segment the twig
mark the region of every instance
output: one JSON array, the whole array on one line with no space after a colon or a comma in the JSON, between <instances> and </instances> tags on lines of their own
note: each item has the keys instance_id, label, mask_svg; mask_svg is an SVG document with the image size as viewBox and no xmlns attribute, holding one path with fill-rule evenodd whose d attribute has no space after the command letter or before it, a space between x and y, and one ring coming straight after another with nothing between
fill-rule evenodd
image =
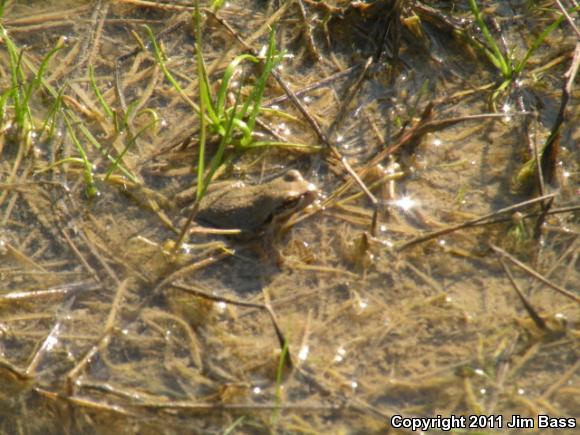
<instances>
[{"instance_id":1,"label":"twig","mask_svg":"<svg viewBox=\"0 0 580 435\"><path fill-rule=\"evenodd\" d=\"M362 70L357 79L354 83L350 88L347 94L341 102L340 107L336 116L332 123L328 129L327 134L331 138L336 128L342 121L345 115L347 107L351 102L355 96L360 90L361 86L367 75L369 68L373 62L373 58L369 57L365 63Z\"/></svg>"},{"instance_id":2,"label":"twig","mask_svg":"<svg viewBox=\"0 0 580 435\"><path fill-rule=\"evenodd\" d=\"M117 286L115 297L113 301L103 330L96 344L95 344L87 351L83 357L68 373L66 377L68 394L70 395L74 394L76 381L80 372L88 365L95 354L105 348L109 343L125 293L129 281L127 278Z\"/></svg>"},{"instance_id":3,"label":"twig","mask_svg":"<svg viewBox=\"0 0 580 435\"><path fill-rule=\"evenodd\" d=\"M8 361L7 361L0 357L0 374L1 370L5 370L12 374L16 378L21 381L29 381L34 378L28 374L12 364Z\"/></svg>"},{"instance_id":4,"label":"twig","mask_svg":"<svg viewBox=\"0 0 580 435\"><path fill-rule=\"evenodd\" d=\"M184 284L171 283L170 286L177 289L204 299L239 306L250 308L255 308L266 311L270 318L276 333L280 346L281 350L283 350L287 342L285 336L280 327L274 312L269 303L261 304L243 301L231 298L214 295L198 289L183 285ZM287 368L292 369L293 365L290 353L286 352L285 364Z\"/></svg>"},{"instance_id":5,"label":"twig","mask_svg":"<svg viewBox=\"0 0 580 435\"><path fill-rule=\"evenodd\" d=\"M143 416L125 409L124 405L116 405L105 402L104 401L100 402L86 398L77 396L71 396L63 393L50 391L43 388L35 387L34 391L41 396L53 400L60 400L69 405L75 405L100 411L105 411L122 415L127 417L142 418ZM70 410L74 409L72 406Z\"/></svg>"},{"instance_id":6,"label":"twig","mask_svg":"<svg viewBox=\"0 0 580 435\"><path fill-rule=\"evenodd\" d=\"M548 280L543 276L528 266L521 262L511 255L502 249L490 243L490 248L497 253L506 258L511 262L525 271L529 274L542 282L563 295L580 304L580 297L574 294L568 290L557 285Z\"/></svg>"},{"instance_id":7,"label":"twig","mask_svg":"<svg viewBox=\"0 0 580 435\"><path fill-rule=\"evenodd\" d=\"M75 301L77 295L72 295L69 299L62 304L57 311L54 325L34 354L25 372L28 375L32 376L41 360L44 354L50 352L54 345L54 343L59 341L58 335L60 335L63 321L70 313L71 308Z\"/></svg>"},{"instance_id":8,"label":"twig","mask_svg":"<svg viewBox=\"0 0 580 435\"><path fill-rule=\"evenodd\" d=\"M385 15L383 24L384 32L377 47L374 57L375 62L379 64L381 63L381 58L388 40L390 39L392 43L392 63L394 64L399 61L399 54L401 42L401 30L402 26L401 21L401 16L402 0L396 0L389 5L385 5L379 13Z\"/></svg>"},{"instance_id":9,"label":"twig","mask_svg":"<svg viewBox=\"0 0 580 435\"><path fill-rule=\"evenodd\" d=\"M119 3L133 4L138 6L151 8L172 11L193 11L195 8L192 6L187 6L178 4L166 3L158 3L153 1L141 0L115 0Z\"/></svg>"},{"instance_id":10,"label":"twig","mask_svg":"<svg viewBox=\"0 0 580 435\"><path fill-rule=\"evenodd\" d=\"M580 31L572 18L568 13L565 8L560 1L561 0L556 0L556 2L559 8L572 28L576 34L579 39L580 37Z\"/></svg>"},{"instance_id":11,"label":"twig","mask_svg":"<svg viewBox=\"0 0 580 435\"><path fill-rule=\"evenodd\" d=\"M363 64L357 64L323 79L316 82L310 85L304 87L299 90L295 91L296 96L301 96L313 90L320 88L350 75L355 72L360 68L363 67ZM281 103L289 99L288 95L284 94L264 102L263 105L265 107L269 107L273 105Z\"/></svg>"},{"instance_id":12,"label":"twig","mask_svg":"<svg viewBox=\"0 0 580 435\"><path fill-rule=\"evenodd\" d=\"M577 257L579 251L578 248L578 243L579 239L577 236L572 239L572 241L569 246L563 251L561 255L551 266L545 273L545 277L548 278L561 266L561 262L567 257L572 256L571 260L571 264L574 265L575 263L575 257ZM540 286L540 283L537 283L537 286L532 286L530 289L530 293L534 292L537 289L535 288ZM566 279L565 275L559 277L564 280ZM578 206L577 210L580 210L580 206Z\"/></svg>"},{"instance_id":13,"label":"twig","mask_svg":"<svg viewBox=\"0 0 580 435\"><path fill-rule=\"evenodd\" d=\"M73 70L71 78L84 77L87 67L92 64L92 60L99 42L102 26L108 10L109 2L104 5L102 0L98 0L91 17L91 24L88 31L83 34L82 39L81 46L76 67Z\"/></svg>"},{"instance_id":14,"label":"twig","mask_svg":"<svg viewBox=\"0 0 580 435\"><path fill-rule=\"evenodd\" d=\"M95 291L103 289L99 286L95 286L92 282L86 281L79 281L81 282L40 290L35 290L15 291L5 294L0 295L0 302L17 301L21 301L30 299L45 298L51 297L57 295L66 295L72 292L81 290L84 291Z\"/></svg>"},{"instance_id":15,"label":"twig","mask_svg":"<svg viewBox=\"0 0 580 435\"><path fill-rule=\"evenodd\" d=\"M414 245L464 228L475 226L491 218L502 214L509 213L514 211L545 200L546 199L552 198L556 195L554 193L519 203L496 211L481 217L456 225L439 230L417 237L406 242L396 248L399 251L403 250Z\"/></svg>"},{"instance_id":16,"label":"twig","mask_svg":"<svg viewBox=\"0 0 580 435\"><path fill-rule=\"evenodd\" d=\"M321 61L321 56L316 47L313 36L311 27L307 17L305 8L302 0L296 0L295 2L298 7L299 13L303 23L304 35L306 42L307 47L310 54L316 61Z\"/></svg>"},{"instance_id":17,"label":"twig","mask_svg":"<svg viewBox=\"0 0 580 435\"><path fill-rule=\"evenodd\" d=\"M547 400L559 389L568 383L570 380L580 368L580 358L578 358L575 364L571 367L553 384L538 398L542 400Z\"/></svg>"},{"instance_id":18,"label":"twig","mask_svg":"<svg viewBox=\"0 0 580 435\"><path fill-rule=\"evenodd\" d=\"M527 299L517 284L512 274L501 255L498 255L499 261L503 268L509 280L520 299L526 310L538 328L545 331L549 330L546 323L543 319L536 311Z\"/></svg>"},{"instance_id":19,"label":"twig","mask_svg":"<svg viewBox=\"0 0 580 435\"><path fill-rule=\"evenodd\" d=\"M3 248L6 250L6 254L11 255L14 259L30 268L43 272L47 272L47 270L41 265L36 262L30 257L20 250L15 247L10 243L6 243Z\"/></svg>"},{"instance_id":20,"label":"twig","mask_svg":"<svg viewBox=\"0 0 580 435\"><path fill-rule=\"evenodd\" d=\"M95 269L91 266L79 249L68 234L65 228L59 228L63 237L66 241L72 251L77 257L80 261L83 266L89 273L95 281L99 282L100 280L99 276Z\"/></svg>"},{"instance_id":21,"label":"twig","mask_svg":"<svg viewBox=\"0 0 580 435\"><path fill-rule=\"evenodd\" d=\"M544 205L542 203L542 210L535 222L533 235L535 240L537 241L540 239L542 226L545 222L546 218L550 211L554 202L554 198L549 198Z\"/></svg>"},{"instance_id":22,"label":"twig","mask_svg":"<svg viewBox=\"0 0 580 435\"><path fill-rule=\"evenodd\" d=\"M159 401L133 405L140 408L157 409L162 409L172 411L176 410L205 411L213 411L236 410L246 411L273 410L325 410L339 410L344 408L339 405L303 404L290 404L272 403L236 404L208 403L189 401Z\"/></svg>"},{"instance_id":23,"label":"twig","mask_svg":"<svg viewBox=\"0 0 580 435\"><path fill-rule=\"evenodd\" d=\"M97 54L100 43L103 28L107 15L110 5L110 1L103 2L99 1L97 5L95 10L96 14L96 22L94 28L93 35L91 39L92 44L87 57L87 65L91 67L94 63L94 59Z\"/></svg>"},{"instance_id":24,"label":"twig","mask_svg":"<svg viewBox=\"0 0 580 435\"><path fill-rule=\"evenodd\" d=\"M580 66L580 40L575 45L575 50L571 65L564 75L565 81L562 86L562 93L559 111L549 136L540 153L534 146L534 158L536 163L537 171L537 175L539 179L540 188L544 190L544 175L546 175L547 181L551 182L554 177L557 163L557 157L561 132L561 128L565 120L565 114L568 103L571 97L574 81Z\"/></svg>"},{"instance_id":25,"label":"twig","mask_svg":"<svg viewBox=\"0 0 580 435\"><path fill-rule=\"evenodd\" d=\"M3 23L7 26L24 26L34 24L45 24L50 21L74 20L78 20L79 15L92 8L89 4L78 7L75 7L67 10L54 12L45 12L35 15L30 15L11 19L7 17L3 17Z\"/></svg>"}]
</instances>

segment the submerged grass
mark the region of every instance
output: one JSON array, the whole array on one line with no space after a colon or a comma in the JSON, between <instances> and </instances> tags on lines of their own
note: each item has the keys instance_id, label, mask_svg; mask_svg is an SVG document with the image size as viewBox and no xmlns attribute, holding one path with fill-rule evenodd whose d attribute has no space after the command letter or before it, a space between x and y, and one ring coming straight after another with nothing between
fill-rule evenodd
<instances>
[{"instance_id":1,"label":"submerged grass","mask_svg":"<svg viewBox=\"0 0 580 435\"><path fill-rule=\"evenodd\" d=\"M98 190L95 184L93 172L93 166L89 159L85 150L77 138L70 120L66 115L64 118L67 126L67 130L77 150L80 155L84 170L83 169L84 180L86 184L86 193L89 198L93 198L98 195Z\"/></svg>"},{"instance_id":2,"label":"submerged grass","mask_svg":"<svg viewBox=\"0 0 580 435\"><path fill-rule=\"evenodd\" d=\"M84 124L82 120L72 110L64 108L63 97L67 84L63 85L58 91L44 80L44 76L52 59L64 46L64 38L59 38L54 46L43 58L38 68L34 67L31 62L27 60L23 49L19 49L0 23L0 37L4 41L9 55L12 86L0 96L0 112L5 123L7 114L6 106L11 103L11 112L13 116L13 122L16 129L16 139L19 145L19 153L26 153L31 143L31 135L36 129L36 124L40 125L40 135L46 134L46 140L53 141L59 118L64 120L73 143L80 156L80 160L69 155L41 170L47 170L59 165L72 162L82 162L84 168L83 172L88 196L93 198L98 192L95 184L94 165L90 160L87 152L74 132L75 126L79 129L87 141L108 159L111 163L104 180L114 171L118 169L133 182L138 183L137 178L124 167L120 165L122 157L134 142L135 137L117 158L109 154ZM30 108L31 101L34 95L42 86L54 99L43 122L37 122L34 117ZM90 79L98 99L104 106L105 112L112 117L113 112L106 104L94 81L94 77L91 69ZM31 71L32 77L28 78L24 70L24 65ZM139 135L153 124L150 123L136 135ZM153 123L158 121L155 115Z\"/></svg>"},{"instance_id":3,"label":"submerged grass","mask_svg":"<svg viewBox=\"0 0 580 435\"><path fill-rule=\"evenodd\" d=\"M475 20L484 38L486 45L482 45L476 44L478 48L482 49L486 56L494 66L498 69L502 76L503 80L493 93L492 98L492 102L495 108L495 102L500 94L510 86L514 80L518 78L523 72L530 58L552 32L559 27L566 18L563 14L548 26L535 38L523 57L518 62L514 58L513 53L509 52L504 52L493 36L485 20L476 0L469 0L469 5ZM580 10L580 6L576 6L568 10L569 14ZM468 40L472 43L476 43L474 39L470 38Z\"/></svg>"},{"instance_id":4,"label":"submerged grass","mask_svg":"<svg viewBox=\"0 0 580 435\"><path fill-rule=\"evenodd\" d=\"M282 116L292 117L284 113L263 107L264 94L271 72L282 60L284 54L276 50L275 41L275 28L270 29L267 48L263 59L250 54L242 54L235 57L226 67L220 82L216 95L212 95L212 88L203 56L202 31L202 21L197 2L193 16L193 20L196 37L195 52L197 67L197 80L199 92L199 105L193 102L186 94L166 65L165 58L152 30L146 26L146 31L157 62L167 79L177 92L200 116L200 131L199 150L197 166L198 170L198 187L197 200L201 199L218 168L225 162L227 151L232 145L235 153L240 154L253 148L274 146L314 148L304 144L273 141L255 141L254 134L259 114L264 111ZM260 66L261 71L246 97L242 97L243 80L237 86L235 102L230 106L226 106L227 96L231 89L230 85L233 77L242 70L247 62ZM206 170L206 143L208 133L218 135L220 139L219 144Z\"/></svg>"},{"instance_id":5,"label":"submerged grass","mask_svg":"<svg viewBox=\"0 0 580 435\"><path fill-rule=\"evenodd\" d=\"M208 80L200 45L202 41L199 7L198 1L196 5L194 18L196 43L195 41L195 48L197 64L200 110L199 108L200 120L199 151L197 177L196 204L199 204L207 187L203 182L205 167L206 139L207 135L206 126L206 104L212 104L208 101L209 87ZM232 130L231 121L228 130L224 132L223 138L227 139ZM220 162L224 147L221 143L216 155L219 156ZM225 139L221 142L225 143Z\"/></svg>"},{"instance_id":6,"label":"submerged grass","mask_svg":"<svg viewBox=\"0 0 580 435\"><path fill-rule=\"evenodd\" d=\"M110 120L114 122L117 131L121 130L118 125L114 111L106 101L97 84L95 79L93 66L91 65L89 68L89 81L92 89L96 96L99 103L103 109L106 115Z\"/></svg>"},{"instance_id":7,"label":"submerged grass","mask_svg":"<svg viewBox=\"0 0 580 435\"><path fill-rule=\"evenodd\" d=\"M159 117L156 111L152 109L145 109L139 112L138 115L149 114L152 120L146 124L138 131L135 134L130 126L130 119L133 115L133 111L136 106L136 102L134 104L129 105L127 112L124 114L122 123L123 127L119 131L126 131L128 139L122 151L118 155L109 167L104 177L105 181L119 168L120 168L124 157L129 150L135 146L138 138L149 130L154 130L159 123ZM114 119L119 119L116 115Z\"/></svg>"},{"instance_id":8,"label":"submerged grass","mask_svg":"<svg viewBox=\"0 0 580 435\"><path fill-rule=\"evenodd\" d=\"M476 21L484 37L490 48L484 46L484 51L489 60L498 68L506 80L512 78L514 70L510 58L509 53L503 53L496 42L491 33L475 0L469 0L469 5Z\"/></svg>"},{"instance_id":9,"label":"submerged grass","mask_svg":"<svg viewBox=\"0 0 580 435\"><path fill-rule=\"evenodd\" d=\"M223 164L227 147L233 142L236 135L240 132L241 138L234 142L235 149L239 152L264 144L254 142L253 134L259 112L261 108L266 84L272 70L282 60L282 54L275 51L275 30L271 29L268 41L268 47L261 73L245 101L241 102L241 90L244 83L239 84L234 105L226 109L226 99L231 79L242 62L247 61L259 64L261 60L252 55L244 54L236 57L227 67L222 78L216 98L211 95L211 89L202 51L202 43L201 20L198 7L194 18L197 40L195 46L197 63L201 120L204 121L206 115L210 122L209 126L211 132L219 134L221 139L217 149L209 165L209 170L205 174L205 122L203 122L201 130L200 149L198 164L198 183L197 200L199 201L205 192L218 168ZM274 145L274 142L267 142L266 145Z\"/></svg>"},{"instance_id":10,"label":"submerged grass","mask_svg":"<svg viewBox=\"0 0 580 435\"><path fill-rule=\"evenodd\" d=\"M28 142L27 138L33 127L33 123L32 116L29 105L33 84L37 80L33 80L26 85L27 81L23 66L22 59L24 51L18 49L12 40L8 35L3 25L0 24L0 37L5 43L9 58L9 66L11 82L11 86L5 91L1 99L3 106L11 103L12 107L13 119L15 127L18 131L17 136L22 139L25 139L25 143ZM7 113L3 109L2 113Z\"/></svg>"},{"instance_id":11,"label":"submerged grass","mask_svg":"<svg viewBox=\"0 0 580 435\"><path fill-rule=\"evenodd\" d=\"M18 132L18 138L24 140L24 144L29 143L29 135L35 128L35 121L30 106L32 97L41 86L43 82L45 73L51 60L64 46L64 38L59 38L53 48L45 55L36 71L34 71L32 78L28 78L24 70L24 59L25 53L24 49L19 49L6 31L5 27L0 23L0 40L4 41L10 60L9 70L10 68L11 87L4 92L0 98L0 111L3 119L6 114L6 105L11 103L14 125ZM57 112L61 104L54 104L52 114ZM3 15L0 11L0 17Z\"/></svg>"},{"instance_id":12,"label":"submerged grass","mask_svg":"<svg viewBox=\"0 0 580 435\"><path fill-rule=\"evenodd\" d=\"M280 242L282 266L234 240L226 261L217 247L182 254L181 262L168 262L160 247L170 231L153 213L131 206L112 188L87 209L82 191L94 196L100 180L123 183L134 175L122 163L127 154L139 158L175 137L171 127L136 142L157 125L157 112L135 103L117 109L112 89L104 90L115 59L106 58L81 78L102 114L96 123L81 116L63 95L75 91L64 82L51 86L42 77L62 52L40 56L35 69L29 56L14 43L12 60L6 55L5 87L0 95L2 120L10 123L18 105L23 125L37 125L38 104L47 108L41 131L49 139L64 124L64 139L71 145L55 164L44 150L25 162L31 167L63 165L64 177L30 177L32 170L0 188L12 196L2 209L0 319L0 432L19 427L34 433L41 427L57 432L65 425L78 434L117 426L120 431L233 432L386 433L390 415L416 416L478 414L537 414L549 407L556 414L577 416L578 377L577 346L578 308L548 292L546 281L570 288L576 281L577 241L572 213L543 227L543 243L534 240L533 205L509 206L481 218L498 201L512 202L513 197L500 186L509 176L502 163L514 160L512 143L523 138L512 125L484 123L476 133L436 130L437 146L421 141L396 160L397 176L383 167L364 180L389 213L376 239L367 235L372 209L358 194L324 210ZM268 43L263 56L237 55L214 85L205 67L202 38L214 37L215 27L202 30L199 10L193 15L197 82L194 110L176 114L199 125L196 147L184 146L147 166L128 159L161 196L173 193L191 180L190 159L197 168L197 200L221 168L240 155L265 172L287 167L288 153L248 154L249 149L273 144L258 141L255 135L270 74L283 55L276 50L274 30L264 30L261 35ZM418 80L391 81L382 68L365 78L353 116L338 128L348 138L340 142L357 171L396 138L380 98L393 95L401 122L420 114L426 101L439 100L466 84L441 78L427 62L417 67ZM569 321L564 335L536 338L519 322L527 316L485 249L492 238L511 250L542 251L533 267L544 279L540 288L528 275L518 277L541 317L562 313ZM270 321L252 311L260 299L267 300L284 326L308 349L295 372L288 371L288 341L280 339L282 350L273 357ZM336 162L326 156L292 155L292 168L310 168L322 191L332 192L342 180ZM182 282L208 289L202 309L182 315L173 311L165 297ZM132 71L163 79L183 77L189 70L169 71L161 43L156 49L152 30L148 34L157 65L137 60ZM315 117L330 121L343 88L329 84L304 103ZM461 98L435 108L463 112L485 107L485 94L471 106ZM328 63L302 65L298 60L290 67L313 68L305 83L329 74ZM293 21L283 19L276 28L283 41L292 40ZM530 207L529 213L510 230L498 222ZM404 210L392 203L420 198L438 198ZM246 65L257 73L235 88L232 83ZM5 174L14 166L11 153L2 148L2 125L0 143ZM253 309L243 312L221 295L234 295ZM339 62L357 55L349 47L332 53ZM413 236L423 239L396 253L391 250ZM400 51L408 64L422 60L412 51ZM559 202L570 201L564 188L549 197ZM257 14L228 5L224 14ZM159 85L156 102L166 102L166 88ZM161 209L181 218L183 211L169 205ZM190 41L190 33L171 32L172 38ZM214 240L212 236L193 234L191 242ZM244 23L247 30L262 24L262 17ZM72 193L67 178L82 178ZM131 95L140 95L144 81L131 88ZM42 87L48 91L49 99L37 98ZM171 91L171 108L181 98ZM118 149L104 152L111 141ZM94 73L102 70L103 83Z\"/></svg>"}]
</instances>

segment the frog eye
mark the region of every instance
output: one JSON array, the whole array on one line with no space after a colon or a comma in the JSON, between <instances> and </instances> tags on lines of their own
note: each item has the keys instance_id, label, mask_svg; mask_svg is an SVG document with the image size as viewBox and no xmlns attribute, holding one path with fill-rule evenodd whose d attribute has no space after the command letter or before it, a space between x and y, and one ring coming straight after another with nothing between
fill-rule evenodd
<instances>
[{"instance_id":1,"label":"frog eye","mask_svg":"<svg viewBox=\"0 0 580 435\"><path fill-rule=\"evenodd\" d=\"M294 169L292 169L285 173L283 179L287 182L294 182L298 181L303 180L303 178L301 174L298 170Z\"/></svg>"}]
</instances>

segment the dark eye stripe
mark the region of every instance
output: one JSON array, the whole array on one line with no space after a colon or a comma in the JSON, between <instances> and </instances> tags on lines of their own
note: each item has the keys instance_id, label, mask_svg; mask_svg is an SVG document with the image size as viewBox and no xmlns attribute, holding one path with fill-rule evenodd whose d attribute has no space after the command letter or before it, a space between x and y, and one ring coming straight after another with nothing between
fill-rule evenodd
<instances>
[{"instance_id":1,"label":"dark eye stripe","mask_svg":"<svg viewBox=\"0 0 580 435\"><path fill-rule=\"evenodd\" d=\"M288 209L293 207L298 204L301 198L302 198L301 196L299 197L288 200L287 201L283 203L282 208L284 209Z\"/></svg>"}]
</instances>

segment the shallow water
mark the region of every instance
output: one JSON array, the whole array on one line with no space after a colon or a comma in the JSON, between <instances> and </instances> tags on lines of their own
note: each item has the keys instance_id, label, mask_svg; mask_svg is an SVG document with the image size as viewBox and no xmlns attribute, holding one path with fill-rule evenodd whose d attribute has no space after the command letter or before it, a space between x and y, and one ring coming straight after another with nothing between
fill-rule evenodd
<instances>
[{"instance_id":1,"label":"shallow water","mask_svg":"<svg viewBox=\"0 0 580 435\"><path fill-rule=\"evenodd\" d=\"M115 432L207 433L234 431L242 433L396 433L391 416L487 416L505 432L513 414L534 418L535 427L521 433L543 433L537 414L580 419L578 323L578 210L547 215L539 240L533 238L539 203L516 210L536 217L519 221L514 209L501 215L500 223L463 228L409 244L417 238L540 196L537 191L514 191L513 177L527 158L527 142L543 146L556 119L564 74L572 62L575 40L568 27L556 30L532 57L520 79L493 100L501 116L459 120L449 125L437 121L491 113L492 94L502 78L486 58L415 8L424 26L415 27L411 3L404 4L397 62L393 60L398 34L388 34L388 44L361 79L364 62L377 53L391 9L388 1L364 9L345 2L303 2L315 46L310 47L299 7L271 2L240 1L227 3L218 15L257 51L267 42L267 20L278 13L277 48L287 52L277 71L294 92L330 77L334 78L298 97L333 145L370 187L377 200L378 222L372 237L373 206L332 152L279 147L262 148L232 155L217 178L258 183L296 167L324 194L316 208L302 212L272 239L244 240L200 233L188 237L188 251L173 259L169 243L175 240L187 213L175 205L174 196L194 184L198 149L199 116L166 80L149 47L119 63L125 104L136 108L130 120L136 140L117 132L88 82L90 64L104 100L123 116L114 78L116 60L138 47L128 33L132 29L146 42L143 24L150 25L161 42L168 67L190 99L199 101L190 13L151 2L84 3L16 2L6 5L3 24L17 47L28 47L22 56L37 68L62 34L68 37L47 67L46 84L64 92L69 129L61 113L51 139L40 131L54 101L45 86L30 100L35 135L17 134L11 99L0 127L1 288L0 292L0 431L8 433ZM545 190L555 195L552 210L578 206L578 92L574 89L561 132L556 181ZM557 16L554 11L528 10L522 1L490 8L517 59ZM221 21L204 14L203 53L215 92L227 64L243 50ZM264 114L261 119L287 142L324 146L291 101L270 102L285 92L271 79L264 100L295 118ZM504 260L539 320L533 321L490 246L505 249L549 281L551 287ZM79 156L70 131L87 150L99 195L89 200L81 164L61 159ZM122 162L139 186L118 170L105 181L109 164L83 131L88 131L114 157L131 145ZM438 2L439 11L459 23L473 17L467 7ZM11 88L8 52L1 44L1 92ZM293 370L280 362L280 337L287 338ZM249 65L244 72L243 98L260 70ZM418 120L430 101L435 105L427 127ZM208 154L215 152L217 134L209 137ZM554 289L554 285L573 293L567 297ZM390 158L384 150L401 145Z\"/></svg>"}]
</instances>

